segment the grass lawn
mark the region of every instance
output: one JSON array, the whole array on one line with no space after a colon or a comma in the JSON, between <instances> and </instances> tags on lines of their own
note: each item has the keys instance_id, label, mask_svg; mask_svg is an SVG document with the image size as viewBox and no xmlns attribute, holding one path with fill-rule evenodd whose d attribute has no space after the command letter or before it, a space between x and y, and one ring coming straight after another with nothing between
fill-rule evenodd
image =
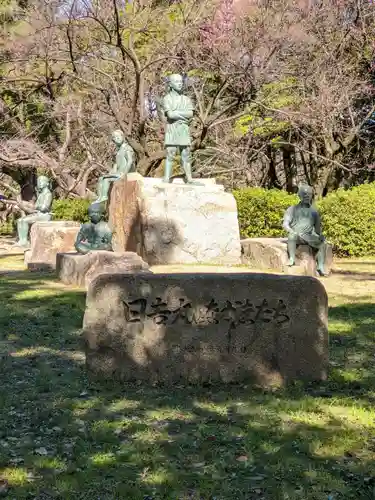
<instances>
[{"instance_id":1,"label":"grass lawn","mask_svg":"<svg viewBox=\"0 0 375 500\"><path fill-rule=\"evenodd\" d=\"M331 374L327 382L303 388L299 384L272 394L241 386L188 388L176 386L173 392L154 387L98 385L87 381L79 339L85 298L83 291L64 287L46 275L21 271L0 274L0 477L9 485L6 499L67 499L71 500L158 499L229 499L306 500L375 499L375 303L375 260L338 261L336 273L324 281L330 298ZM20 258L0 256L0 270L22 268Z\"/></svg>"}]
</instances>

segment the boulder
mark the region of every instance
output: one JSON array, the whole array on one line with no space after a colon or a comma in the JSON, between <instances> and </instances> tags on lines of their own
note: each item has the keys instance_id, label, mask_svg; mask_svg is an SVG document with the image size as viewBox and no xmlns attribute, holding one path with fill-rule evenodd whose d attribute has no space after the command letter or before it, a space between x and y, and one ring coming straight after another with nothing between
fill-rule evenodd
<instances>
[{"instance_id":1,"label":"boulder","mask_svg":"<svg viewBox=\"0 0 375 500\"><path fill-rule=\"evenodd\" d=\"M284 276L250 273L233 273L229 274L157 274L131 275L127 274L101 275L92 281L88 289L83 327L87 366L91 374L102 378L151 383L242 382L248 380L261 387L279 386L293 380L322 380L326 379L328 359L327 296L324 286L315 278L300 276Z\"/></svg>"},{"instance_id":2,"label":"boulder","mask_svg":"<svg viewBox=\"0 0 375 500\"><path fill-rule=\"evenodd\" d=\"M36 269L54 270L56 267L56 255L61 252L69 252L74 251L74 245L80 226L79 222L69 221L51 221L47 222L37 222L32 225L30 231L30 249L26 250L24 261L26 266L31 270Z\"/></svg>"},{"instance_id":3,"label":"boulder","mask_svg":"<svg viewBox=\"0 0 375 500\"><path fill-rule=\"evenodd\" d=\"M109 203L109 224L113 232L113 237L112 244L114 251L119 252L129 251L142 255L143 245L141 219L141 193L140 188L143 178L140 174L132 173L123 178L113 183L111 187Z\"/></svg>"},{"instance_id":4,"label":"boulder","mask_svg":"<svg viewBox=\"0 0 375 500\"><path fill-rule=\"evenodd\" d=\"M307 245L298 245L296 255L296 265L290 268L288 265L287 238L250 238L241 240L242 254L242 263L260 271L261 269L274 271L282 273L303 275L310 276L316 276L316 263L315 254L312 248ZM326 272L329 273L332 267L333 258L331 245L327 243L326 264Z\"/></svg>"},{"instance_id":5,"label":"boulder","mask_svg":"<svg viewBox=\"0 0 375 500\"><path fill-rule=\"evenodd\" d=\"M114 182L111 191L109 207L109 223L114 232L113 247L116 252L134 251L143 257L150 265L204 263L208 264L235 265L241 263L241 250L236 201L231 193L225 193L222 185L217 185L215 179L198 180L205 185L199 186L185 184L180 178L169 184L164 184L160 178L144 178L138 174L130 174L125 178Z\"/></svg>"},{"instance_id":6,"label":"boulder","mask_svg":"<svg viewBox=\"0 0 375 500\"><path fill-rule=\"evenodd\" d=\"M92 251L85 255L77 253L62 253L58 254L56 259L57 273L60 279L64 284L87 288L92 280L96 278L99 274L107 273L112 274L119 273L138 273L151 272L148 265L144 262L140 256L133 252L118 253L107 251Z\"/></svg>"}]
</instances>

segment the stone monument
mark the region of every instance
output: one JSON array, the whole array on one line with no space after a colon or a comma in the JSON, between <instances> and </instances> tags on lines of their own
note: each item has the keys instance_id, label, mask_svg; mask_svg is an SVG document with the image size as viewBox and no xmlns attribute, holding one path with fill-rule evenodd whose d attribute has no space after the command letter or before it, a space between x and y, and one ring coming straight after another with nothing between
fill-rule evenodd
<instances>
[{"instance_id":1,"label":"stone monument","mask_svg":"<svg viewBox=\"0 0 375 500\"><path fill-rule=\"evenodd\" d=\"M53 196L50 185L50 181L47 176L42 175L37 178L37 198L33 212L17 220L17 227L18 239L14 246L18 246L27 248L30 246L29 233L30 226L36 222L50 221L52 217L51 211Z\"/></svg>"},{"instance_id":2,"label":"stone monument","mask_svg":"<svg viewBox=\"0 0 375 500\"><path fill-rule=\"evenodd\" d=\"M58 253L56 257L56 271L59 278L64 284L80 287L88 288L91 282L98 276L104 274L128 273L132 274L143 273L151 273L148 265L140 256L133 252L129 252L119 253L102 250L95 250L86 254L72 253Z\"/></svg>"},{"instance_id":3,"label":"stone monument","mask_svg":"<svg viewBox=\"0 0 375 500\"><path fill-rule=\"evenodd\" d=\"M75 243L75 248L79 254L86 254L91 251L100 250L112 251L112 232L107 222L103 221L104 211L101 204L96 202L89 206L88 213L91 222L82 225L77 235Z\"/></svg>"},{"instance_id":4,"label":"stone monument","mask_svg":"<svg viewBox=\"0 0 375 500\"><path fill-rule=\"evenodd\" d=\"M29 270L54 270L56 267L56 254L63 252L70 252L74 251L74 245L80 226L79 222L71 221L60 221L41 222L37 222L33 224L30 230L30 248L24 252L24 262Z\"/></svg>"},{"instance_id":5,"label":"stone monument","mask_svg":"<svg viewBox=\"0 0 375 500\"><path fill-rule=\"evenodd\" d=\"M289 207L284 214L283 227L288 232L288 240L287 244L289 259L288 266L294 266L296 254L297 245L307 245L316 251L317 271L320 276L326 276L325 266L326 246L325 239L321 231L321 223L320 216L317 210L312 207L313 191L311 187L303 183L298 190L298 194L300 201L297 205Z\"/></svg>"},{"instance_id":6,"label":"stone monument","mask_svg":"<svg viewBox=\"0 0 375 500\"><path fill-rule=\"evenodd\" d=\"M114 164L111 172L100 177L98 182L97 191L98 199L97 197L96 203L107 202L109 190L111 183L125 176L134 169L134 151L126 140L122 131L120 130L115 130L112 135L112 140L116 146L117 150L116 160Z\"/></svg>"},{"instance_id":7,"label":"stone monument","mask_svg":"<svg viewBox=\"0 0 375 500\"><path fill-rule=\"evenodd\" d=\"M191 264L198 263L205 264L236 265L241 263L241 245L236 201L232 193L225 192L223 186L216 184L215 179L201 179L203 185L198 188L194 185L184 183L181 179L174 179L173 183L165 184L161 178L151 178L143 177L138 174L130 174L125 178L115 182L111 194L109 206L109 222L113 232L113 247L116 252L132 251L138 253L149 265L166 264Z\"/></svg>"},{"instance_id":8,"label":"stone monument","mask_svg":"<svg viewBox=\"0 0 375 500\"><path fill-rule=\"evenodd\" d=\"M201 185L201 183L193 180L191 168L191 138L189 128L193 116L194 110L192 100L187 96L183 94L183 79L182 75L176 74L168 76L168 92L162 100L161 105L162 116L165 124L165 135L164 144L166 148L166 154L164 178L165 183L171 182L173 161L178 151L181 157L181 164L185 177L185 181L189 184Z\"/></svg>"},{"instance_id":9,"label":"stone monument","mask_svg":"<svg viewBox=\"0 0 375 500\"><path fill-rule=\"evenodd\" d=\"M242 263L247 266L259 270L265 270L278 273L283 273L291 275L302 275L315 277L317 274L316 251L307 244L297 246L295 257L295 266L289 266L288 247L288 238L247 238L241 240L242 254ZM325 272L329 274L333 263L333 257L332 246L326 242L325 263Z\"/></svg>"},{"instance_id":10,"label":"stone monument","mask_svg":"<svg viewBox=\"0 0 375 500\"><path fill-rule=\"evenodd\" d=\"M324 286L316 278L296 276L281 276L251 273L210 274L184 273L180 274L121 274L97 276L89 285L83 327L87 366L91 373L103 378L152 383L241 382L249 380L260 386L282 385L287 382L299 380L322 380L326 378L328 365L327 296Z\"/></svg>"}]
</instances>

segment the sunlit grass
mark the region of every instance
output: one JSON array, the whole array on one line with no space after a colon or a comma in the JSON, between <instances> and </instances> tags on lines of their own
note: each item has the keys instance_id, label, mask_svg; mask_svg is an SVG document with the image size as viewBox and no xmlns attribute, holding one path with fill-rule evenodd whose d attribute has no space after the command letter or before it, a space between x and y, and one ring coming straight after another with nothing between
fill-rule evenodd
<instances>
[{"instance_id":1,"label":"sunlit grass","mask_svg":"<svg viewBox=\"0 0 375 500\"><path fill-rule=\"evenodd\" d=\"M0 269L1 271L10 270L24 270L26 266L25 267L24 261L24 257L23 253L19 253L16 255L9 256L3 257L5 256L0 255Z\"/></svg>"},{"instance_id":2,"label":"sunlit grass","mask_svg":"<svg viewBox=\"0 0 375 500\"><path fill-rule=\"evenodd\" d=\"M1 477L9 482L9 499L139 499L282 500L375 499L375 308L373 302L375 290L375 260L365 259L359 262L338 261L337 266L345 271L323 281L330 299L331 373L328 382L306 386L296 382L292 387L268 394L243 385L203 387L175 386L173 390L137 385L94 384L87 379L80 344L80 331L85 301L84 292L65 288L55 282L53 276L25 272L0 276L0 360L2 389L0 393L0 459ZM0 269L12 265L1 259Z\"/></svg>"}]
</instances>

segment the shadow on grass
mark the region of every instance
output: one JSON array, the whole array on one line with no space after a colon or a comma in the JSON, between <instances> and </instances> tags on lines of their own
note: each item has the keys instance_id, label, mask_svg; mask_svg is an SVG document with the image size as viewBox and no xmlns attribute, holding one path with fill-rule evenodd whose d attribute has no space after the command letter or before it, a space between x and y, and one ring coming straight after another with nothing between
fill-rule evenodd
<instances>
[{"instance_id":1,"label":"shadow on grass","mask_svg":"<svg viewBox=\"0 0 375 500\"><path fill-rule=\"evenodd\" d=\"M374 473L373 414L369 408L374 384L374 369L369 362L374 355L374 305L358 304L331 308L332 333L332 359L337 363L329 382L304 388L298 385L273 394L238 386L189 387L175 386L174 390L136 385L122 386L89 382L80 355L79 338L85 299L83 292L53 287L53 276L19 273L0 279L0 338L7 346L7 353L0 354L2 389L0 393L0 467L10 484L9 497L19 499L187 499L306 499L310 500L327 499L331 493L334 499L374 499Z\"/></svg>"},{"instance_id":2,"label":"shadow on grass","mask_svg":"<svg viewBox=\"0 0 375 500\"><path fill-rule=\"evenodd\" d=\"M350 258L342 258L337 260L335 258L335 262L339 265L343 265L359 267L364 266L374 266L375 264L375 258L372 260L358 260L359 258L352 259Z\"/></svg>"},{"instance_id":3,"label":"shadow on grass","mask_svg":"<svg viewBox=\"0 0 375 500\"><path fill-rule=\"evenodd\" d=\"M375 273L368 271L349 270L341 269L336 269L333 271L333 275L342 276L344 276L351 279L352 280L359 281L368 280L372 281L375 280Z\"/></svg>"},{"instance_id":4,"label":"shadow on grass","mask_svg":"<svg viewBox=\"0 0 375 500\"><path fill-rule=\"evenodd\" d=\"M375 368L374 364L375 356L375 302L367 302L343 305L330 308L329 314L330 324L330 340L331 358L333 362L333 368L327 386L335 395L344 394L349 397L359 398L370 403L375 403Z\"/></svg>"}]
</instances>

